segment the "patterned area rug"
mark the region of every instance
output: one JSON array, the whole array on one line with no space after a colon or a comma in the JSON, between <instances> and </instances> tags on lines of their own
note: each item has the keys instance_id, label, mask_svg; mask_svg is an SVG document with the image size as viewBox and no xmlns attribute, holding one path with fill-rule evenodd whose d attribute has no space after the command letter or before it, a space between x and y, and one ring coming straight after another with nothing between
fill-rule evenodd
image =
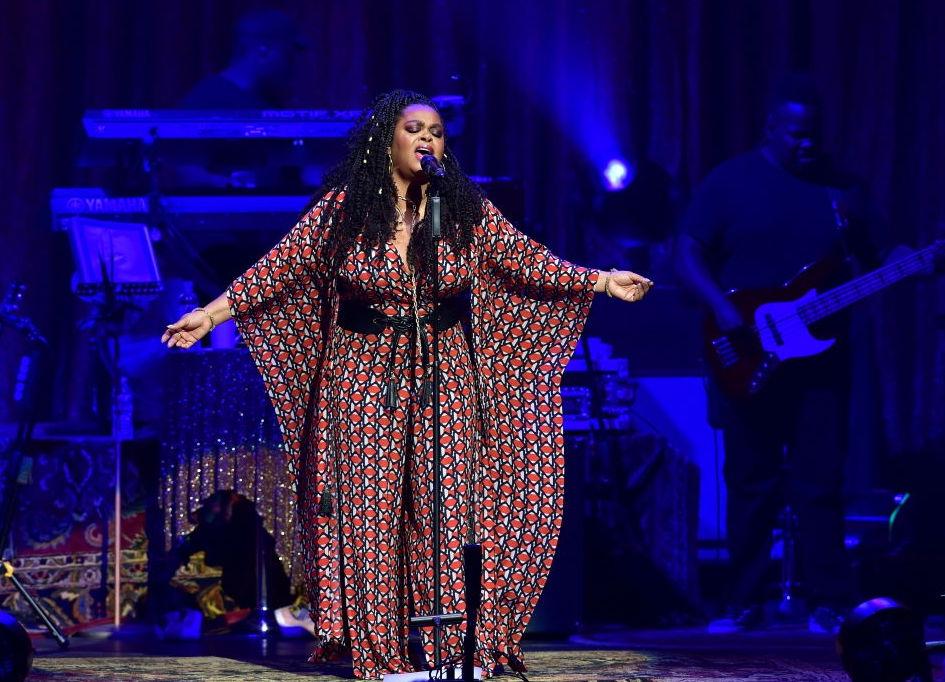
<instances>
[{"instance_id":1,"label":"patterned area rug","mask_svg":"<svg viewBox=\"0 0 945 682\"><path fill-rule=\"evenodd\" d=\"M259 664L249 663L221 657L152 657L55 657L34 661L33 671L27 679L31 682L93 682L228 682L234 680L250 680L262 682L280 682L290 680L335 681L343 678L325 674L313 667L305 671L290 671L278 670Z\"/></svg>"},{"instance_id":2,"label":"patterned area rug","mask_svg":"<svg viewBox=\"0 0 945 682\"><path fill-rule=\"evenodd\" d=\"M575 682L588 680L639 682L703 682L709 680L756 682L844 681L848 679L837 664L821 664L791 660L786 657L705 652L694 653L582 650L578 651L538 651L527 654L531 671L528 676L532 682ZM233 680L248 680L271 682L310 680L314 682L334 682L351 677L350 668L307 665L288 666L280 662L277 667L217 657L50 657L35 660L33 672L28 679L32 682L90 682L94 681L125 682L225 682Z\"/></svg>"}]
</instances>

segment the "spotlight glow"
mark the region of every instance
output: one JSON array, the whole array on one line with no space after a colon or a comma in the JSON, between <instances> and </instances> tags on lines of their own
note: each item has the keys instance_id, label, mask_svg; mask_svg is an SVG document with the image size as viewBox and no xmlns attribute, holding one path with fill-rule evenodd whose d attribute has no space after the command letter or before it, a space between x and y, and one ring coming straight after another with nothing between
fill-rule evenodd
<instances>
[{"instance_id":1,"label":"spotlight glow","mask_svg":"<svg viewBox=\"0 0 945 682\"><path fill-rule=\"evenodd\" d=\"M604 180L605 188L609 191L619 191L625 188L633 181L635 174L635 170L632 166L622 159L615 158L608 161L602 172Z\"/></svg>"}]
</instances>

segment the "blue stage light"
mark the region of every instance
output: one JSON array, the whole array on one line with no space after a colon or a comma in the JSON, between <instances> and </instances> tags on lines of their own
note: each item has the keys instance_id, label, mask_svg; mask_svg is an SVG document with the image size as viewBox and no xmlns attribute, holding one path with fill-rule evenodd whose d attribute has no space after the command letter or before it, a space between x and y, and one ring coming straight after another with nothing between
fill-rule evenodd
<instances>
[{"instance_id":1,"label":"blue stage light","mask_svg":"<svg viewBox=\"0 0 945 682\"><path fill-rule=\"evenodd\" d=\"M621 191L634 181L635 173L635 168L627 162L621 159L614 158L608 161L602 172L605 188L609 191Z\"/></svg>"}]
</instances>

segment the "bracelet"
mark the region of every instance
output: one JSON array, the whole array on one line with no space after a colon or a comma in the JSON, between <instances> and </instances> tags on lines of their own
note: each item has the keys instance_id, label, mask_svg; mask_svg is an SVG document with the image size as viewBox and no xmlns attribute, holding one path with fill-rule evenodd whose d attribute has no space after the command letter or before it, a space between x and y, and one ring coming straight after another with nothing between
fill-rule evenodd
<instances>
[{"instance_id":1,"label":"bracelet","mask_svg":"<svg viewBox=\"0 0 945 682\"><path fill-rule=\"evenodd\" d=\"M603 293L607 293L608 297L613 297L609 290L610 273L606 272L602 270L598 270L599 276L599 280L597 281L603 280Z\"/></svg>"},{"instance_id":2,"label":"bracelet","mask_svg":"<svg viewBox=\"0 0 945 682\"><path fill-rule=\"evenodd\" d=\"M213 317L209 311L202 307L198 307L193 310L193 312L202 312L206 314L210 321L211 326L209 331L214 331L216 324Z\"/></svg>"},{"instance_id":3,"label":"bracelet","mask_svg":"<svg viewBox=\"0 0 945 682\"><path fill-rule=\"evenodd\" d=\"M611 280L611 274L617 271L613 267L608 274L607 272L606 274L605 289L605 293L611 298L613 298L613 294L609 291L609 283Z\"/></svg>"}]
</instances>

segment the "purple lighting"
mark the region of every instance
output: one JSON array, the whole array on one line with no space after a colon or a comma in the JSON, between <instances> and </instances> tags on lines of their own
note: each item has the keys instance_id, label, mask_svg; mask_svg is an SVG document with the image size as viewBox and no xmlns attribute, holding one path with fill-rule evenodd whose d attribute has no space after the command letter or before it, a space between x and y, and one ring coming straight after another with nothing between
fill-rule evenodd
<instances>
[{"instance_id":1,"label":"purple lighting","mask_svg":"<svg viewBox=\"0 0 945 682\"><path fill-rule=\"evenodd\" d=\"M619 159L611 159L607 163L602 172L605 183L605 188L609 191L618 191L623 189L629 185L633 180L635 176L635 169L629 164L623 160Z\"/></svg>"}]
</instances>

